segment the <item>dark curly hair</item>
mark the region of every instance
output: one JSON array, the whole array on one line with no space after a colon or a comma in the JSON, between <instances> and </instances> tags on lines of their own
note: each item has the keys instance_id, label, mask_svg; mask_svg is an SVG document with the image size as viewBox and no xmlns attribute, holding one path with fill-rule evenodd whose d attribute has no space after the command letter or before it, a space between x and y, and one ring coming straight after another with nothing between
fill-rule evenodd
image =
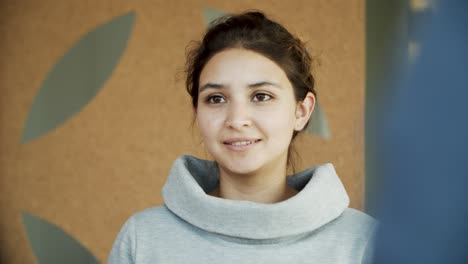
<instances>
[{"instance_id":1,"label":"dark curly hair","mask_svg":"<svg viewBox=\"0 0 468 264\"><path fill-rule=\"evenodd\" d=\"M309 91L317 96L316 92L314 88L315 82L312 72L312 59L303 42L278 23L269 19L261 11L248 11L243 13L233 15L231 14L223 16L213 21L209 26L202 40L198 42L192 42L191 46L189 45L186 52L186 64L185 66L186 78L185 82L186 88L192 99L192 104L195 109L197 108L199 89L199 81L200 75L204 67L211 58L219 52L231 48L239 48L254 51L268 58L276 63L286 74L293 87L296 101L303 101ZM293 150L290 145L288 153L288 166L292 166L294 171L293 163L290 156ZM293 132L292 141L297 136L298 131Z\"/></svg>"}]
</instances>

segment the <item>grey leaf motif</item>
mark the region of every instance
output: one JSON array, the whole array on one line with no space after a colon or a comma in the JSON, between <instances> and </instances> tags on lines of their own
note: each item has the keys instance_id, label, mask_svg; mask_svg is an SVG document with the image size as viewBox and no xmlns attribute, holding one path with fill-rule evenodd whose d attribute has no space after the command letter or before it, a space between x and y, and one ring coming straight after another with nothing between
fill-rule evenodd
<instances>
[{"instance_id":1,"label":"grey leaf motif","mask_svg":"<svg viewBox=\"0 0 468 264\"><path fill-rule=\"evenodd\" d=\"M134 11L113 19L98 27L84 36L70 49L61 57L52 69L43 83L33 102L23 131L22 142L26 143L38 137L63 124L92 100L108 79L119 62L128 42L135 18Z\"/></svg>"},{"instance_id":2,"label":"grey leaf motif","mask_svg":"<svg viewBox=\"0 0 468 264\"><path fill-rule=\"evenodd\" d=\"M226 14L222 11L217 9L211 8L204 8L203 14L205 21L205 25L208 26L211 22L220 17Z\"/></svg>"},{"instance_id":3,"label":"grey leaf motif","mask_svg":"<svg viewBox=\"0 0 468 264\"><path fill-rule=\"evenodd\" d=\"M39 264L61 264L65 263L70 264L99 264L98 260L85 248L76 240L71 236L55 225L28 213L22 213L23 222L26 229L30 244L37 259Z\"/></svg>"},{"instance_id":4,"label":"grey leaf motif","mask_svg":"<svg viewBox=\"0 0 468 264\"><path fill-rule=\"evenodd\" d=\"M315 134L320 136L324 138L325 139L329 139L330 137L330 133L328 127L328 123L324 113L320 105L318 100L317 99L315 107L309 120L309 123L305 131L310 134Z\"/></svg>"}]
</instances>

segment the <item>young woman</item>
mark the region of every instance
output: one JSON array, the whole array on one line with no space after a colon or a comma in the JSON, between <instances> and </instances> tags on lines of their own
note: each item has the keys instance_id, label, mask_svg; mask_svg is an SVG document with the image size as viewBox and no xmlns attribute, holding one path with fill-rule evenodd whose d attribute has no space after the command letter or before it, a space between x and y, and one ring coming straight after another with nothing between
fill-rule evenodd
<instances>
[{"instance_id":1,"label":"young woman","mask_svg":"<svg viewBox=\"0 0 468 264\"><path fill-rule=\"evenodd\" d=\"M371 217L348 207L349 199L331 164L320 165L287 177L292 141L307 125L315 104L314 78L311 74L311 59L302 42L277 23L267 18L260 12L248 12L243 14L226 16L213 23L200 43L188 53L186 87L192 98L193 108L204 144L214 161L201 160L191 156L182 156L176 160L163 188L164 205L147 209L132 216L124 225L112 247L108 263L318 263L366 263L371 253L375 222Z\"/></svg>"}]
</instances>

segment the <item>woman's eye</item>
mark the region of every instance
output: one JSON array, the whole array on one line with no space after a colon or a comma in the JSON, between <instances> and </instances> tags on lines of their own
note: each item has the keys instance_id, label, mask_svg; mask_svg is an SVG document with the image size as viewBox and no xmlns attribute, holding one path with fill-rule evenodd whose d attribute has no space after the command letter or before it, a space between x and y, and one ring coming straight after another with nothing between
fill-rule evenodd
<instances>
[{"instance_id":1,"label":"woman's eye","mask_svg":"<svg viewBox=\"0 0 468 264\"><path fill-rule=\"evenodd\" d=\"M217 95L215 96L210 96L207 101L209 102L207 103L213 104L217 104L226 102L225 101L225 99L221 96Z\"/></svg>"},{"instance_id":2,"label":"woman's eye","mask_svg":"<svg viewBox=\"0 0 468 264\"><path fill-rule=\"evenodd\" d=\"M269 95L264 93L258 93L254 95L253 100L253 101L258 102L267 101L273 98Z\"/></svg>"}]
</instances>

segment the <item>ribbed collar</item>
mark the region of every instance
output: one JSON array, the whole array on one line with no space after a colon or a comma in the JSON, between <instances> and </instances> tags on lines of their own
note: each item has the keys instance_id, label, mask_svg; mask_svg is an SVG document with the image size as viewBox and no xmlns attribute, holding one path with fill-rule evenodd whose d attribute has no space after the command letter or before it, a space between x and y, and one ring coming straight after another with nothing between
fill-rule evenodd
<instances>
[{"instance_id":1,"label":"ribbed collar","mask_svg":"<svg viewBox=\"0 0 468 264\"><path fill-rule=\"evenodd\" d=\"M296 195L282 202L271 204L263 204L247 201L229 200L211 196L207 194L219 184L219 177L217 168L214 162L203 160L190 156L181 156L175 161L162 191L163 197L166 205L173 213L195 226L204 230L229 236L250 239L270 239L296 235L312 231L337 218L349 205L349 199L343 186L331 164L317 166L287 177L287 184L299 191Z\"/></svg>"}]
</instances>

